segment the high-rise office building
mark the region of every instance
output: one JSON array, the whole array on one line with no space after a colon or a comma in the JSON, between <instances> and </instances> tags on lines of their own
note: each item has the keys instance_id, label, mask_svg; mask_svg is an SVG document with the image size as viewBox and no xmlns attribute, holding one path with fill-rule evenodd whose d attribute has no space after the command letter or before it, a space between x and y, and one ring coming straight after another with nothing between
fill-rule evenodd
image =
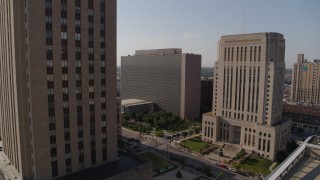
<instances>
[{"instance_id":1,"label":"high-rise office building","mask_svg":"<svg viewBox=\"0 0 320 180\"><path fill-rule=\"evenodd\" d=\"M181 49L172 48L170 49L138 50L136 52L134 56L125 56L121 57L121 99L130 99L135 98L154 102L157 109L162 109L168 112L170 112L182 118L198 118L200 109L200 90L201 68L201 55L182 53Z\"/></svg>"},{"instance_id":2,"label":"high-rise office building","mask_svg":"<svg viewBox=\"0 0 320 180\"><path fill-rule=\"evenodd\" d=\"M117 140L116 68L116 0L41 0L0 0L0 102L1 129L4 152L24 179L39 179L43 180L61 176L102 163L117 160Z\"/></svg>"},{"instance_id":3,"label":"high-rise office building","mask_svg":"<svg viewBox=\"0 0 320 180\"><path fill-rule=\"evenodd\" d=\"M297 63L294 64L294 67L292 75L291 101L305 103L307 103L311 105L320 105L320 60L314 60L314 62L309 62L305 59L304 58L304 54L298 54L297 59Z\"/></svg>"},{"instance_id":4,"label":"high-rise office building","mask_svg":"<svg viewBox=\"0 0 320 180\"><path fill-rule=\"evenodd\" d=\"M253 34L247 34L222 36L219 42L218 56L218 60L215 64L214 71L213 96L213 104L212 111L203 115L202 135L202 139L206 141L217 142L217 141L236 144L245 149L254 151L262 156L273 160L277 152L285 147L290 134L290 121L282 119L282 108L285 65L284 61L285 49L285 41L282 34L275 33L257 33Z\"/></svg>"}]
</instances>

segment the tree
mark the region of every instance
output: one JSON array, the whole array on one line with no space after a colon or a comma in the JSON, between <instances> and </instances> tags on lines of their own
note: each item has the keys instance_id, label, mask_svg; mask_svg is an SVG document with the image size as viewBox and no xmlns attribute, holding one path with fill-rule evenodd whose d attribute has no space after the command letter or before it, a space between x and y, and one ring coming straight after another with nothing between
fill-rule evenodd
<instances>
[{"instance_id":1,"label":"tree","mask_svg":"<svg viewBox=\"0 0 320 180\"><path fill-rule=\"evenodd\" d=\"M127 121L131 118L126 114L123 114L122 118L126 121Z\"/></svg>"},{"instance_id":2,"label":"tree","mask_svg":"<svg viewBox=\"0 0 320 180\"><path fill-rule=\"evenodd\" d=\"M135 113L131 113L130 116L133 120L134 119L136 118L136 114Z\"/></svg>"},{"instance_id":3,"label":"tree","mask_svg":"<svg viewBox=\"0 0 320 180\"><path fill-rule=\"evenodd\" d=\"M137 121L138 121L142 122L143 120L143 118L144 114L140 112L141 113L137 113L136 116Z\"/></svg>"},{"instance_id":4,"label":"tree","mask_svg":"<svg viewBox=\"0 0 320 180\"><path fill-rule=\"evenodd\" d=\"M218 174L217 172L217 179L223 179L224 175L224 173L223 172L219 172Z\"/></svg>"},{"instance_id":5,"label":"tree","mask_svg":"<svg viewBox=\"0 0 320 180\"><path fill-rule=\"evenodd\" d=\"M189 135L191 135L195 132L193 130L189 130L188 134L189 132Z\"/></svg>"},{"instance_id":6,"label":"tree","mask_svg":"<svg viewBox=\"0 0 320 180\"><path fill-rule=\"evenodd\" d=\"M201 129L201 127L196 127L194 131L195 131L195 135L196 134L200 133Z\"/></svg>"},{"instance_id":7,"label":"tree","mask_svg":"<svg viewBox=\"0 0 320 180\"><path fill-rule=\"evenodd\" d=\"M242 149L236 154L236 158L239 159L243 157L246 153L244 149Z\"/></svg>"}]
</instances>

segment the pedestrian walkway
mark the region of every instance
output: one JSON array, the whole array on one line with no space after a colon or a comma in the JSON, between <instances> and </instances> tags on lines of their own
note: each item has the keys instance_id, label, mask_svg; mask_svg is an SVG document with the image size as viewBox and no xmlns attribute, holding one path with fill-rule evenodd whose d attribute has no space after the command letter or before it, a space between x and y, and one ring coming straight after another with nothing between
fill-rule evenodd
<instances>
[{"instance_id":1,"label":"pedestrian walkway","mask_svg":"<svg viewBox=\"0 0 320 180\"><path fill-rule=\"evenodd\" d=\"M22 180L22 178L18 172L4 153L1 150L0 155L0 179L9 180L15 179L16 180Z\"/></svg>"}]
</instances>

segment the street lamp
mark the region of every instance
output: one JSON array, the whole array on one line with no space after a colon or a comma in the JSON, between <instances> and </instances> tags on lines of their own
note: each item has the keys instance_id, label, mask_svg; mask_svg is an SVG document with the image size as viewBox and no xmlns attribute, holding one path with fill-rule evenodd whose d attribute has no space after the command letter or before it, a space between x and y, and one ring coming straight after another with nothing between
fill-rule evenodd
<instances>
[{"instance_id":1,"label":"street lamp","mask_svg":"<svg viewBox=\"0 0 320 180\"><path fill-rule=\"evenodd\" d=\"M156 142L156 153L157 151L157 138L155 138Z\"/></svg>"},{"instance_id":2,"label":"street lamp","mask_svg":"<svg viewBox=\"0 0 320 180\"><path fill-rule=\"evenodd\" d=\"M168 157L168 146L169 144L167 142L167 159Z\"/></svg>"}]
</instances>

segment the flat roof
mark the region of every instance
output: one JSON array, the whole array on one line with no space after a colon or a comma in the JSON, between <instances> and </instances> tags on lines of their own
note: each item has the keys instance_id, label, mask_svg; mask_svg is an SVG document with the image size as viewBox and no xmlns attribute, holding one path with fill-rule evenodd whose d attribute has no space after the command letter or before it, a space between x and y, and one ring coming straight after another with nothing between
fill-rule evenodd
<instances>
[{"instance_id":1,"label":"flat roof","mask_svg":"<svg viewBox=\"0 0 320 180\"><path fill-rule=\"evenodd\" d=\"M101 180L112 177L118 174L128 171L137 166L146 163L145 161L141 160L129 155L122 153L120 153L120 157L117 161L86 169L73 173L69 175L58 178L55 180L84 180L88 179L93 180Z\"/></svg>"},{"instance_id":2,"label":"flat roof","mask_svg":"<svg viewBox=\"0 0 320 180\"><path fill-rule=\"evenodd\" d=\"M315 136L307 143L320 146L320 136Z\"/></svg>"},{"instance_id":3,"label":"flat roof","mask_svg":"<svg viewBox=\"0 0 320 180\"><path fill-rule=\"evenodd\" d=\"M121 105L128 105L143 104L149 104L154 102L144 100L136 99L122 99L121 101Z\"/></svg>"}]
</instances>

